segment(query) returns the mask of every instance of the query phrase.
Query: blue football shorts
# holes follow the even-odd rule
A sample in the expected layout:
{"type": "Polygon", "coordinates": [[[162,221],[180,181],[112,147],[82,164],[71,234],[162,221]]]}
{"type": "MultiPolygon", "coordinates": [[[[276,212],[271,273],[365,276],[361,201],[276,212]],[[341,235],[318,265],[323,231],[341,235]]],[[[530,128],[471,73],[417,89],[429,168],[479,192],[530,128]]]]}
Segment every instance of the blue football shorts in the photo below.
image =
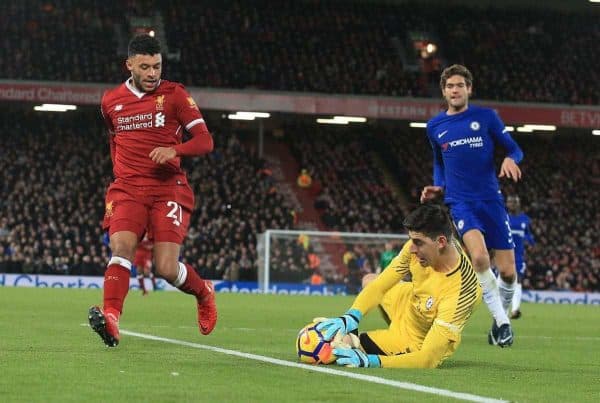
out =
{"type": "Polygon", "coordinates": [[[501,250],[514,249],[514,244],[510,227],[508,215],[502,200],[475,200],[449,203],[448,206],[457,230],[461,238],[468,230],[477,229],[482,232],[488,249],[496,249],[501,250]]]}

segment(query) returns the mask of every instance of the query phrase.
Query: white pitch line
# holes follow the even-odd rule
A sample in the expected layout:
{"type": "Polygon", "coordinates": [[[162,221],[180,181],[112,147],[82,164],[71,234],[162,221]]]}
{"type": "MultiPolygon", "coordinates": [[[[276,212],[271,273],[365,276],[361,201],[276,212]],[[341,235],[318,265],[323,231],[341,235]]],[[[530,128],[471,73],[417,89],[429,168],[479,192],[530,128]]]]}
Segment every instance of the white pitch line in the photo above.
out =
{"type": "Polygon", "coordinates": [[[383,385],[409,390],[468,401],[482,403],[506,403],[509,401],[490,398],[466,393],[454,392],[449,390],[431,387],[405,382],[396,381],[374,376],[349,372],[323,367],[297,363],[264,356],[195,343],[124,330],[120,330],[121,334],[157,341],[216,352],[224,354],[268,363],[283,366],[340,376],[383,385]]]}
{"type": "MultiPolygon", "coordinates": [[[[548,340],[589,341],[600,341],[600,337],[590,336],[553,336],[531,335],[518,335],[517,338],[548,340]]],[[[221,327],[220,328],[221,330],[225,329],[230,330],[253,332],[251,331],[271,332],[275,330],[288,332],[296,334],[299,331],[296,329],[292,329],[254,328],[221,327]]],[[[485,338],[485,334],[463,333],[462,338],[485,338]]],[[[172,326],[162,325],[149,325],[150,328],[172,328],[172,326]]],[[[192,329],[196,330],[198,326],[176,326],[180,329],[192,329]]],[[[89,323],[81,323],[80,326],[84,327],[88,327],[89,323]]]]}

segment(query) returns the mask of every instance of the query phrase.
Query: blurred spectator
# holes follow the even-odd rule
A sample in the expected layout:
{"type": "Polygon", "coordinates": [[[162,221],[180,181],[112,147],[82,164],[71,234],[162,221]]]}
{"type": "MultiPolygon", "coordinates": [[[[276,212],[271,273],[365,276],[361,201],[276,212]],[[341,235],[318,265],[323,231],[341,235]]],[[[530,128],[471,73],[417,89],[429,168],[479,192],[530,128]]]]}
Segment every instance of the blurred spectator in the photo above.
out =
{"type": "Polygon", "coordinates": [[[302,188],[309,188],[312,184],[312,179],[310,175],[306,169],[302,169],[297,179],[297,185],[302,188]]]}
{"type": "Polygon", "coordinates": [[[393,243],[389,242],[385,242],[385,249],[380,256],[378,269],[377,271],[378,273],[384,270],[398,253],[399,253],[399,249],[395,249],[393,243]]]}
{"type": "Polygon", "coordinates": [[[320,272],[318,269],[314,271],[310,278],[310,284],[313,285],[321,285],[325,283],[324,279],[320,272]]]}

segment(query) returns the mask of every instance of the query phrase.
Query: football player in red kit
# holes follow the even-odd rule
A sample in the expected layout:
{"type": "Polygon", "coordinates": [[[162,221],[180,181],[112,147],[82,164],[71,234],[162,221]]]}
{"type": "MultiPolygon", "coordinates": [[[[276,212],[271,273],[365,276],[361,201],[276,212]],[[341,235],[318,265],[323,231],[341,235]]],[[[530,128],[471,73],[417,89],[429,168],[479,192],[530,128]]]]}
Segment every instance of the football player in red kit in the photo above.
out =
{"type": "Polygon", "coordinates": [[[201,333],[207,335],[213,330],[218,319],[213,286],[210,281],[201,279],[192,266],[178,262],[180,247],[186,235],[191,213],[194,206],[194,195],[180,166],[180,157],[202,155],[213,151],[213,139],[195,102],[181,84],[161,79],[162,59],[158,40],[148,35],[139,35],[130,40],[126,65],[132,76],[127,81],[102,95],[101,110],[108,129],[114,179],[106,193],[106,206],[103,227],[109,231],[112,255],[104,275],[103,307],[91,306],[88,317],[90,325],[110,348],[117,346],[120,340],[118,325],[129,286],[130,271],[138,243],[148,228],[152,232],[154,244],[155,273],[185,293],[193,295],[196,299],[198,324],[201,333]],[[184,129],[192,138],[182,143],[184,129]]]}
{"type": "Polygon", "coordinates": [[[146,234],[140,243],[139,241],[135,254],[133,265],[136,270],[138,282],[143,296],[149,295],[145,285],[145,277],[148,277],[152,281],[153,290],[156,290],[156,279],[152,271],[152,255],[153,243],[146,234]]]}

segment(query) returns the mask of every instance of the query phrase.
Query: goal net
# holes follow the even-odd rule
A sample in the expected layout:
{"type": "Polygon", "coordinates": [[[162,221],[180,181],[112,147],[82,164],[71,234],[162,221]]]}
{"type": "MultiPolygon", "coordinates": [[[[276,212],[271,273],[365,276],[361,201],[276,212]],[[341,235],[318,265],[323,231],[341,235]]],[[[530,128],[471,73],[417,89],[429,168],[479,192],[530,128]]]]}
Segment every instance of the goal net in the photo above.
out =
{"type": "Polygon", "coordinates": [[[258,285],[261,292],[268,293],[272,283],[291,283],[317,285],[329,284],[346,285],[348,293],[356,293],[360,290],[362,275],[369,273],[376,273],[394,257],[408,239],[407,234],[364,233],[332,232],[293,230],[268,230],[257,237],[258,267],[258,285]]]}

